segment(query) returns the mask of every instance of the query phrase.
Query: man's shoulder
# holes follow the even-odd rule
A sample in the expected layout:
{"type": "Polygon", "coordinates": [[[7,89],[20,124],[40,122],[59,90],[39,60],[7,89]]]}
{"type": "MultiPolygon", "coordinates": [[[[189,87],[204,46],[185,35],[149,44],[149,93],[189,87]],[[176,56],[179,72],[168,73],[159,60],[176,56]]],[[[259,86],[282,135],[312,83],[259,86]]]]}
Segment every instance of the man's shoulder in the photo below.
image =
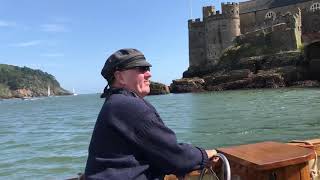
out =
{"type": "Polygon", "coordinates": [[[108,106],[115,107],[138,108],[144,108],[148,107],[144,100],[142,98],[131,96],[126,95],[122,94],[114,94],[106,101],[106,105],[108,106]]]}

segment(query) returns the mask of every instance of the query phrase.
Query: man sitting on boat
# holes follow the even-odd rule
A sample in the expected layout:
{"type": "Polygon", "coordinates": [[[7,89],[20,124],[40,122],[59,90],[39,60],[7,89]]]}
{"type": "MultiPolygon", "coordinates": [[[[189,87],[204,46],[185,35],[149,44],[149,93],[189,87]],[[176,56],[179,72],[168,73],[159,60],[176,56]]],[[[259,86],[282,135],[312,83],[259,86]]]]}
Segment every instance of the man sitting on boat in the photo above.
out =
{"type": "Polygon", "coordinates": [[[137,179],[141,180],[148,179],[163,179],[166,174],[173,174],[181,176],[191,171],[204,168],[216,154],[216,150],[207,150],[184,143],[178,143],[175,133],[165,125],[156,110],[150,103],[143,99],[150,91],[150,82],[151,74],[150,70],[151,64],[147,62],[143,54],[139,51],[135,49],[121,49],[110,56],[105,63],[101,73],[108,83],[101,97],[106,99],[97,119],[90,143],[85,175],[85,179],[137,179]]]}

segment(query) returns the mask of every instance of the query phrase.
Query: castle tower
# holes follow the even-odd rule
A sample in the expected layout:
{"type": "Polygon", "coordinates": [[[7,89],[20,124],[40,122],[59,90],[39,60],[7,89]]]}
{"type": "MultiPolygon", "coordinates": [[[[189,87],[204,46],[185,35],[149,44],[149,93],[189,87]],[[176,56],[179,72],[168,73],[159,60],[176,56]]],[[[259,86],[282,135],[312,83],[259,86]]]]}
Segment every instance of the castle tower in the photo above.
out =
{"type": "Polygon", "coordinates": [[[206,61],[205,48],[205,41],[204,22],[199,19],[195,19],[197,20],[190,20],[188,21],[189,41],[189,67],[197,67],[205,65],[206,61]]]}
{"type": "Polygon", "coordinates": [[[210,16],[215,15],[216,11],[215,12],[215,7],[213,6],[206,6],[202,8],[203,15],[203,19],[204,19],[210,16]]]}
{"type": "Polygon", "coordinates": [[[206,60],[207,60],[206,64],[213,66],[217,63],[222,53],[225,49],[233,44],[234,38],[240,35],[240,24],[239,7],[239,3],[228,3],[226,4],[222,3],[222,13],[216,12],[215,15],[210,16],[204,19],[205,27],[205,44],[206,60]]]}
{"type": "Polygon", "coordinates": [[[240,29],[240,21],[239,8],[239,4],[237,3],[226,3],[228,4],[222,3],[222,12],[225,17],[225,22],[226,26],[223,30],[224,33],[223,34],[222,40],[223,44],[222,45],[223,49],[227,48],[233,44],[233,40],[238,36],[241,34],[240,29]]]}
{"type": "Polygon", "coordinates": [[[221,5],[222,13],[227,16],[235,18],[239,18],[239,4],[237,3],[233,3],[235,2],[229,3],[230,2],[226,3],[222,3],[221,5]]]}

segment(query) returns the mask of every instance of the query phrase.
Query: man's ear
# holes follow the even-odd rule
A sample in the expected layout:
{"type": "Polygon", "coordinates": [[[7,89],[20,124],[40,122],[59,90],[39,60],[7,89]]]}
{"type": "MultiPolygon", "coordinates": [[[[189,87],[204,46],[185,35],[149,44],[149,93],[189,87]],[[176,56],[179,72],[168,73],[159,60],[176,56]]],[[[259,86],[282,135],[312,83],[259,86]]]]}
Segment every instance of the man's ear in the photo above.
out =
{"type": "Polygon", "coordinates": [[[119,72],[121,71],[117,71],[114,73],[115,81],[115,82],[119,83],[121,85],[125,85],[125,81],[123,73],[119,72]]]}

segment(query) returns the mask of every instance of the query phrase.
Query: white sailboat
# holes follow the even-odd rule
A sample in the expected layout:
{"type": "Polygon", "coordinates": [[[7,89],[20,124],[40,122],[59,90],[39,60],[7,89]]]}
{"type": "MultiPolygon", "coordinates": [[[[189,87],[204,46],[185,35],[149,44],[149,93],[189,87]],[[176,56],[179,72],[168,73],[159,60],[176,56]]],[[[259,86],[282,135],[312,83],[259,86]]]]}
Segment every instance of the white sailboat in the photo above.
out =
{"type": "Polygon", "coordinates": [[[50,86],[48,84],[47,94],[48,98],[51,94],[50,91],[50,86]]]}
{"type": "Polygon", "coordinates": [[[73,87],[73,91],[72,91],[74,96],[77,96],[79,94],[75,93],[75,89],[73,87]]]}

